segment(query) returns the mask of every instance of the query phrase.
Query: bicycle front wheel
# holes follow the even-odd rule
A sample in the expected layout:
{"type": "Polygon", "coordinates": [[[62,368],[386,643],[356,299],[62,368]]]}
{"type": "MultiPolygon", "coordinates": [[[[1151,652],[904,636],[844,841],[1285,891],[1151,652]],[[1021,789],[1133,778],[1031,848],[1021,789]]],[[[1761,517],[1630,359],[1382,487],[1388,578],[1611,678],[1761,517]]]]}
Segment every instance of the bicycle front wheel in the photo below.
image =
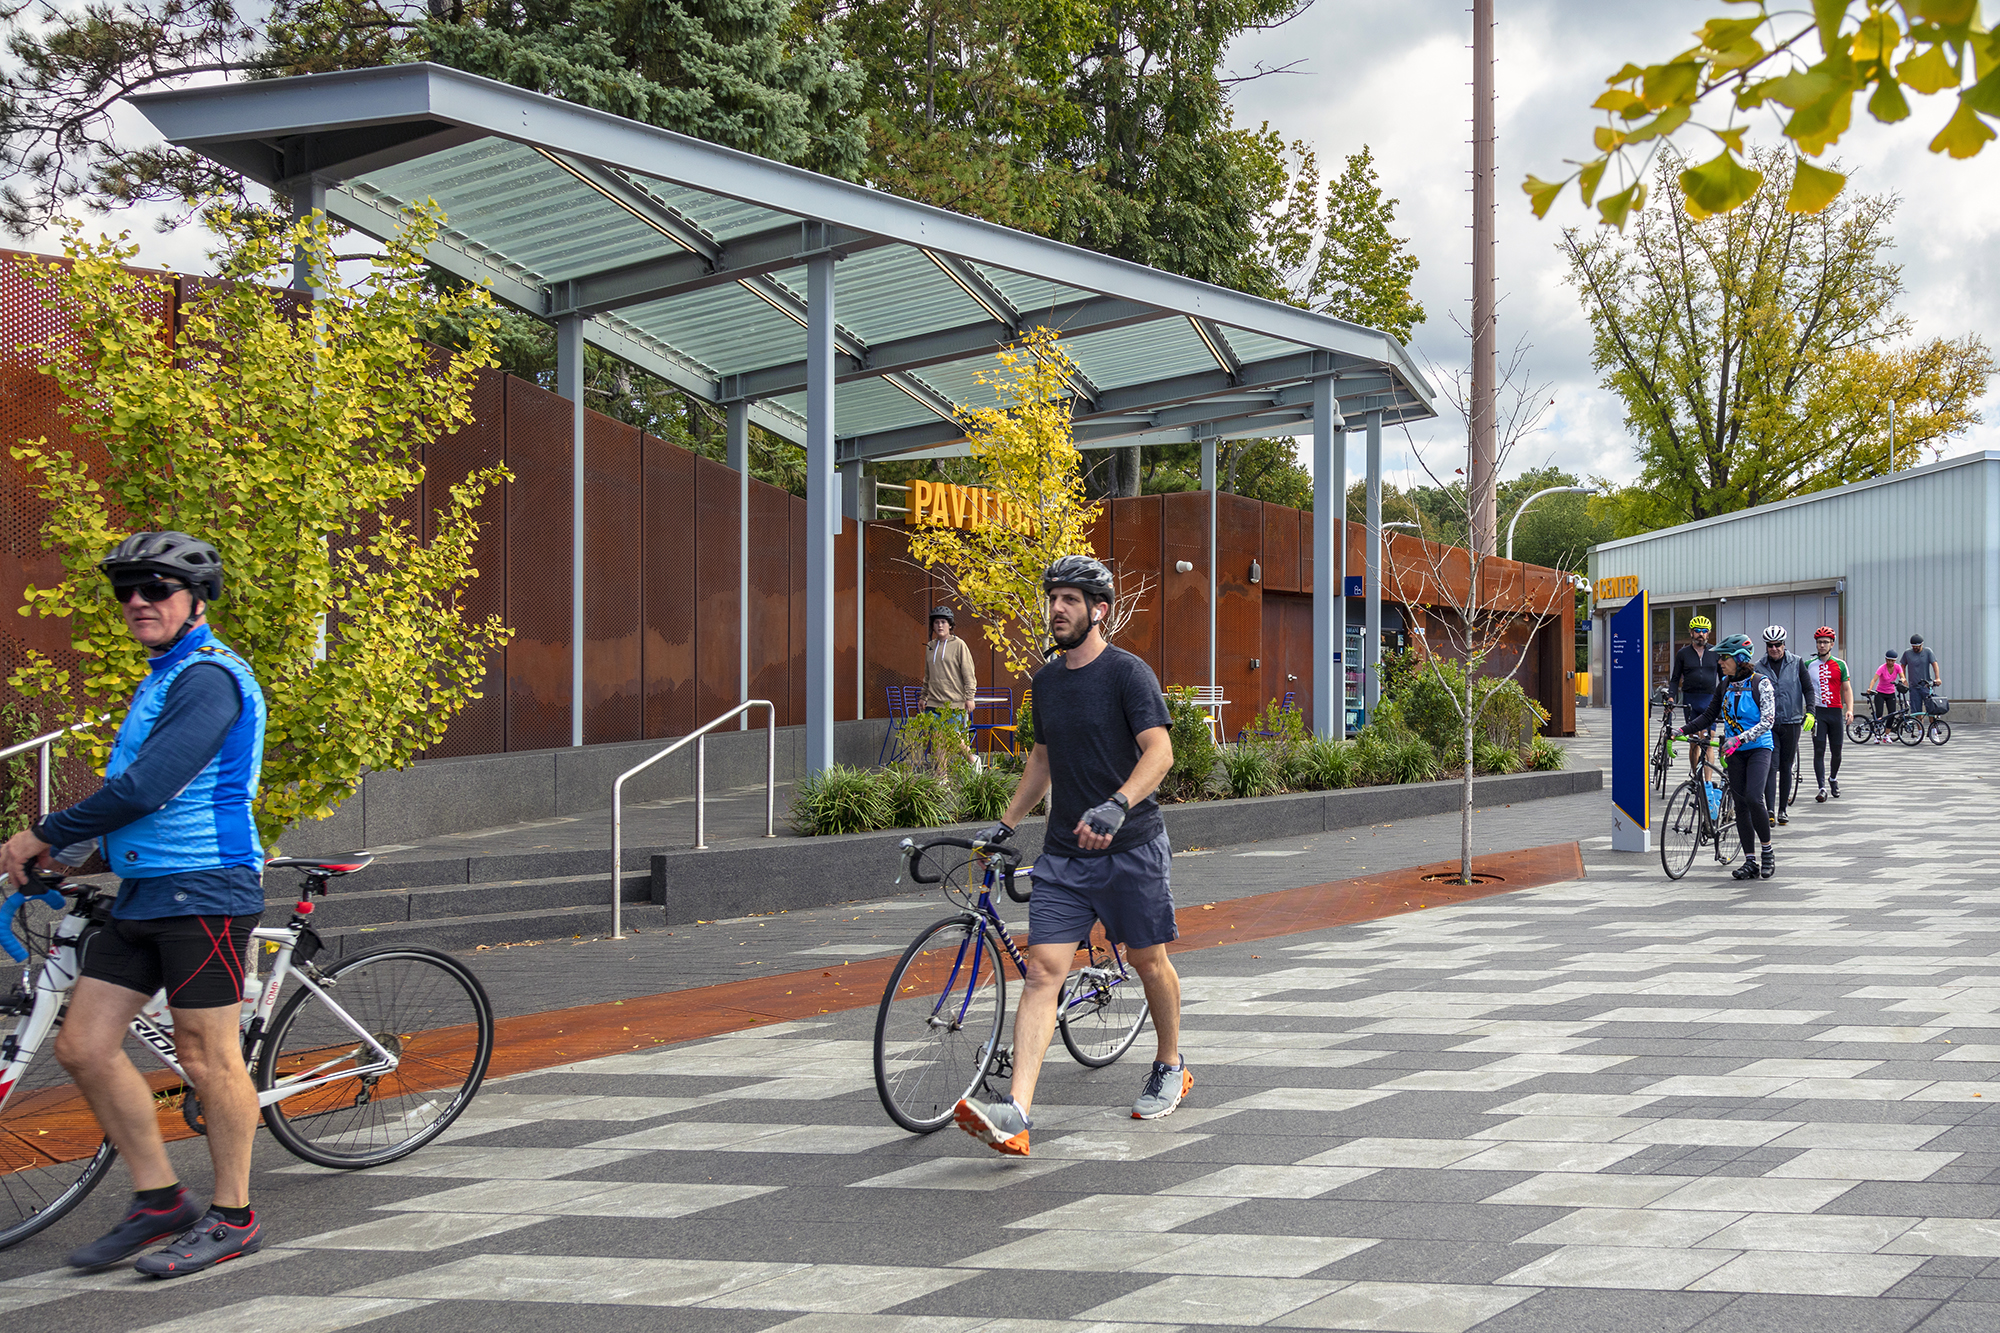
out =
{"type": "Polygon", "coordinates": [[[1687,873],[1703,839],[1706,797],[1699,784],[1690,782],[1679,786],[1668,800],[1660,833],[1660,853],[1663,869],[1670,880],[1678,880],[1687,873]]]}
{"type": "Polygon", "coordinates": [[[1924,740],[1926,729],[1923,719],[1912,714],[1901,718],[1896,730],[1896,739],[1901,743],[1912,746],[1920,745],[1924,740]]]}
{"type": "Polygon", "coordinates": [[[1007,1006],[1000,953],[982,918],[969,914],[940,920],[925,930],[906,950],[888,982],[878,1011],[873,1052],[878,1097],[894,1122],[913,1133],[930,1133],[951,1122],[956,1104],[977,1088],[995,1060],[1007,1006]]]}
{"type": "Polygon", "coordinates": [[[1140,978],[1120,954],[1092,944],[1085,965],[1071,973],[1058,1000],[1058,1026],[1065,1046],[1079,1063],[1094,1068],[1111,1065],[1130,1049],[1150,1014],[1140,978]]]}
{"type": "Polygon", "coordinates": [[[13,1246],[47,1228],[72,1211],[106,1175],[117,1155],[76,1087],[53,1057],[54,1027],[43,1039],[38,1055],[14,1085],[0,1114],[0,1249],[13,1246]]]}
{"type": "Polygon", "coordinates": [[[298,1157],[323,1166],[350,1169],[380,1165],[408,1155],[440,1135],[469,1104],[484,1077],[493,1047],[493,1014],[477,976],[451,957],[425,948],[392,947],[356,955],[328,969],[318,983],[332,1002],[396,1059],[395,1068],[383,1070],[381,1056],[326,1004],[303,986],[287,999],[273,1022],[257,1072],[260,1092],[296,1086],[297,1091],[265,1106],[262,1114],[274,1137],[298,1157]]]}

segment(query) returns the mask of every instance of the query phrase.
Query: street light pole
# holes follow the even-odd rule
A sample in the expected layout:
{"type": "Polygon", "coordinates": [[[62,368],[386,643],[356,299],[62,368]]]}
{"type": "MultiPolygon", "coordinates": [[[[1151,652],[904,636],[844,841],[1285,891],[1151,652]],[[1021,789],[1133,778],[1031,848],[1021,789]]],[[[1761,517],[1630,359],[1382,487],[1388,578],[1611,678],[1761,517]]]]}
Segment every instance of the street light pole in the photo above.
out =
{"type": "Polygon", "coordinates": [[[1888,435],[1888,466],[1887,475],[1894,476],[1895,400],[1892,398],[1887,399],[1889,428],[1888,435]]]}
{"type": "Polygon", "coordinates": [[[1506,548],[1506,558],[1511,561],[1514,557],[1513,553],[1515,528],[1522,514],[1537,500],[1548,495],[1560,493],[1575,493],[1587,495],[1595,495],[1599,493],[1597,488],[1585,486],[1560,486],[1542,490],[1528,497],[1517,509],[1509,524],[1506,548]]]}

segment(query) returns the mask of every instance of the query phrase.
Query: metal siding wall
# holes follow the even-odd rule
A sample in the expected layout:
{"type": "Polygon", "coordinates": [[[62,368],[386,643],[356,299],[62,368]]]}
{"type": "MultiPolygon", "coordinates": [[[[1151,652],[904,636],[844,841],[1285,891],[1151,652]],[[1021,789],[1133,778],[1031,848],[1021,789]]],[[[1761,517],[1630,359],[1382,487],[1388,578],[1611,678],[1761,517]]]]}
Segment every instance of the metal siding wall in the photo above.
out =
{"type": "MultiPolygon", "coordinates": [[[[1937,656],[1947,692],[1972,690],[1966,697],[2000,698],[2000,610],[1986,584],[2000,527],[2000,457],[1982,456],[1901,475],[1886,483],[1851,487],[1782,508],[1755,510],[1706,527],[1669,530],[1591,553],[1592,578],[1634,575],[1655,597],[1772,584],[1846,581],[1844,637],[1837,649],[1857,672],[1878,662],[1886,647],[1904,649],[1911,633],[1922,633],[1937,656]]],[[[1763,627],[1739,600],[1718,607],[1718,632],[1755,632],[1763,627]]]]}
{"type": "Polygon", "coordinates": [[[1301,539],[1302,521],[1308,517],[1297,510],[1267,502],[1263,507],[1263,531],[1262,586],[1269,592],[1297,592],[1301,590],[1301,539]]]}
{"type": "Polygon", "coordinates": [[[642,633],[643,584],[641,434],[638,428],[593,412],[585,417],[585,691],[584,742],[590,744],[636,740],[643,736],[642,633]]]}
{"type": "Polygon", "coordinates": [[[509,378],[506,393],[507,462],[515,481],[507,487],[507,619],[515,633],[506,650],[507,745],[511,751],[566,746],[571,740],[570,581],[570,542],[572,413],[569,402],[522,380],[509,378]]]}
{"type": "MultiPolygon", "coordinates": [[[[643,694],[643,735],[648,738],[684,736],[696,726],[697,611],[703,565],[699,557],[696,466],[698,456],[648,435],[641,439],[643,506],[641,569],[642,589],[641,677],[643,694]]],[[[728,637],[729,681],[734,684],[734,559],[730,559],[730,623],[718,627],[728,637]]],[[[735,527],[732,511],[728,525],[732,538],[735,527]]],[[[733,539],[726,548],[732,558],[735,550],[733,539]]]]}
{"type": "MultiPolygon", "coordinates": [[[[505,463],[506,377],[496,370],[482,371],[472,394],[473,420],[458,431],[435,442],[428,451],[427,481],[433,494],[440,497],[476,469],[505,463]]],[[[481,531],[472,553],[472,564],[479,574],[459,594],[460,612],[470,624],[505,613],[507,584],[506,543],[507,482],[489,487],[474,512],[481,531]]],[[[489,654],[480,691],[483,697],[472,701],[453,718],[443,739],[423,755],[432,758],[498,753],[506,749],[505,649],[489,654]]],[[[435,507],[425,514],[425,541],[435,536],[435,507]]]]}
{"type": "Polygon", "coordinates": [[[1274,688],[1265,684],[1270,674],[1263,670],[1264,645],[1260,587],[1249,582],[1249,566],[1254,559],[1261,562],[1263,542],[1263,503],[1226,492],[1217,496],[1217,683],[1231,704],[1223,712],[1224,735],[1232,737],[1248,725],[1268,699],[1282,694],[1282,683],[1274,688]],[[1257,670],[1250,666],[1253,659],[1260,661],[1257,670]]]}
{"type": "MultiPolygon", "coordinates": [[[[739,607],[739,473],[718,462],[697,456],[693,458],[695,524],[691,568],[693,576],[694,704],[682,735],[733,707],[739,700],[739,648],[742,629],[739,607]]],[[[752,685],[756,685],[759,659],[754,638],[752,645],[752,685]]],[[[759,546],[752,544],[752,574],[756,575],[759,546]]],[[[752,483],[752,500],[755,504],[757,483],[752,483]]],[[[754,595],[751,612],[757,613],[754,595]]]]}
{"type": "Polygon", "coordinates": [[[1113,517],[1112,552],[1120,576],[1135,586],[1144,578],[1150,585],[1132,617],[1118,637],[1118,645],[1140,657],[1164,680],[1161,656],[1164,596],[1161,580],[1161,546],[1165,497],[1157,496],[1114,499],[1108,507],[1113,517]]]}
{"type": "Polygon", "coordinates": [[[899,524],[887,522],[866,523],[868,566],[866,624],[868,669],[865,701],[869,717],[887,717],[887,687],[923,684],[924,648],[930,591],[928,575],[910,557],[906,530],[899,524]]]}
{"type": "Polygon", "coordinates": [[[1160,675],[1162,686],[1207,685],[1209,653],[1207,612],[1209,569],[1207,528],[1209,499],[1206,492],[1194,491],[1163,495],[1162,584],[1162,668],[1160,675]],[[1190,562],[1193,571],[1182,575],[1173,568],[1180,561],[1190,562]]]}

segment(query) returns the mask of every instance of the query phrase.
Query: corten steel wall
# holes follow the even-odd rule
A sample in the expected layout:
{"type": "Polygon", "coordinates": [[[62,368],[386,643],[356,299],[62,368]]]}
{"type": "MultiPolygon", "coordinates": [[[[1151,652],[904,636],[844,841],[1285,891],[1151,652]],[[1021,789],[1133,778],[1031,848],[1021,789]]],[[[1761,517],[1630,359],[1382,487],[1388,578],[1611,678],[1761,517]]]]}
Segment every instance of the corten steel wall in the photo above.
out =
{"type": "Polygon", "coordinates": [[[585,418],[585,545],[584,742],[590,744],[643,738],[642,626],[645,592],[641,578],[643,541],[641,434],[638,428],[592,413],[585,418]]]}
{"type": "Polygon", "coordinates": [[[509,751],[565,746],[571,742],[570,545],[572,412],[569,402],[523,380],[507,381],[508,465],[513,477],[507,489],[507,622],[515,632],[506,649],[506,746],[509,751]]]}
{"type": "MultiPolygon", "coordinates": [[[[433,443],[426,451],[426,492],[439,498],[477,469],[504,464],[506,451],[506,376],[488,372],[479,378],[472,395],[473,421],[458,431],[433,443]]],[[[474,623],[496,615],[504,618],[507,592],[506,529],[506,483],[489,487],[474,512],[481,529],[471,557],[478,575],[460,591],[459,604],[467,620],[474,623]]],[[[451,722],[443,740],[428,752],[428,757],[454,757],[503,752],[506,742],[505,647],[488,655],[480,699],[471,701],[451,722]]],[[[425,540],[435,535],[435,508],[425,508],[425,540]]]]}
{"type": "MultiPolygon", "coordinates": [[[[703,515],[697,513],[697,467],[710,461],[646,435],[640,442],[644,514],[640,576],[642,601],[641,663],[644,737],[655,738],[685,735],[697,725],[697,687],[699,550],[695,535],[703,515]]],[[[712,627],[719,645],[718,670],[727,671],[720,683],[733,685],[735,632],[735,561],[727,565],[728,614],[712,627]]],[[[733,505],[726,507],[727,552],[734,557],[736,518],[733,505]]],[[[721,692],[733,699],[733,688],[721,692]]]]}
{"type": "MultiPolygon", "coordinates": [[[[739,600],[739,474],[718,462],[697,456],[693,459],[695,520],[692,533],[693,557],[674,583],[662,591],[664,597],[678,597],[689,573],[694,577],[688,602],[692,610],[695,651],[694,705],[683,733],[732,707],[739,700],[739,636],[742,630],[739,600]]],[[[752,682],[759,662],[753,644],[752,682]]],[[[759,695],[753,687],[748,697],[772,697],[759,695]]]]}

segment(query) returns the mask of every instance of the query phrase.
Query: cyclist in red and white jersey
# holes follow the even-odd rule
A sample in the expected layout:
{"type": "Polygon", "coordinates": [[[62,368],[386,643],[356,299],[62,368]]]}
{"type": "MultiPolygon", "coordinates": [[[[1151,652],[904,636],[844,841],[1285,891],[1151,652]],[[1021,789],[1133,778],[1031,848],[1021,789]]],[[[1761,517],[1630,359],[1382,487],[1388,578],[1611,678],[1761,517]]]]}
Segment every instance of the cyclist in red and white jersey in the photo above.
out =
{"type": "Polygon", "coordinates": [[[1852,721],[1854,705],[1852,676],[1843,660],[1833,655],[1836,638],[1835,631],[1826,625],[1814,630],[1815,655],[1805,663],[1810,705],[1814,721],[1813,748],[1815,774],[1818,787],[1817,802],[1825,802],[1830,796],[1839,797],[1838,774],[1841,766],[1845,724],[1852,721]],[[1831,769],[1826,765],[1826,749],[1832,747],[1831,769]]]}

